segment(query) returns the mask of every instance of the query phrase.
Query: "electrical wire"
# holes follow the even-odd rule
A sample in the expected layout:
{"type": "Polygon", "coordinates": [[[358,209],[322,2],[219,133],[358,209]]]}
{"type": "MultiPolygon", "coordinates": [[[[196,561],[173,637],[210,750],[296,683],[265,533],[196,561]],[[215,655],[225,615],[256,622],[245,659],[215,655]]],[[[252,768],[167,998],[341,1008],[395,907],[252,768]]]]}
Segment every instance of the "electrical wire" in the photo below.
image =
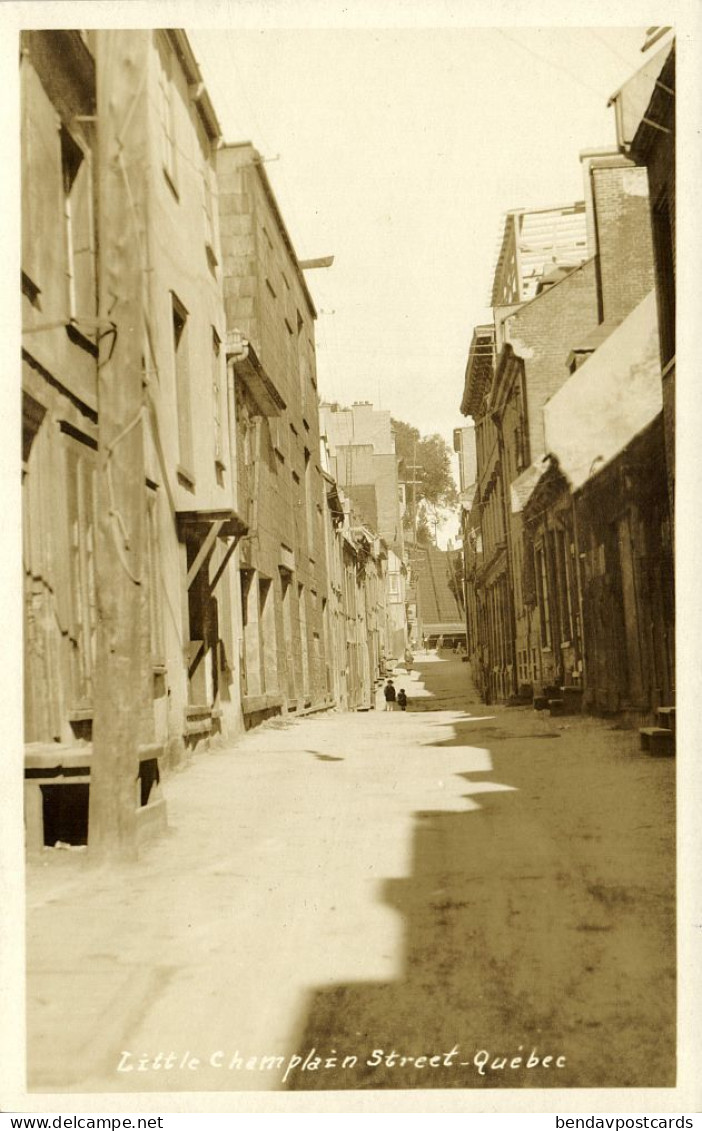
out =
{"type": "Polygon", "coordinates": [[[621,52],[612,47],[606,39],[591,28],[585,29],[603,46],[614,56],[628,65],[633,73],[640,68],[640,60],[630,60],[621,52]]]}
{"type": "Polygon", "coordinates": [[[514,37],[509,35],[501,29],[495,29],[499,35],[515,45],[525,52],[544,64],[553,68],[568,76],[572,81],[590,92],[595,94],[605,102],[608,96],[590,84],[585,82],[581,79],[568,68],[563,66],[544,56],[539,54],[514,37]]]}

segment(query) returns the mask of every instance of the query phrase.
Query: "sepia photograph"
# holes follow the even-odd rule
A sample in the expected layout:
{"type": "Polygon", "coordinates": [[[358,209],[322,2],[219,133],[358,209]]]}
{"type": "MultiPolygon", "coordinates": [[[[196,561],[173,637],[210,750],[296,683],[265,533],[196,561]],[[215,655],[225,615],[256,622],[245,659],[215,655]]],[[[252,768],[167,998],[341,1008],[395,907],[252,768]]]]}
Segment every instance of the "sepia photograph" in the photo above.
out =
{"type": "MultiPolygon", "coordinates": [[[[6,684],[19,718],[5,769],[16,850],[4,891],[17,898],[16,990],[20,1000],[24,1105],[126,1111],[150,1097],[176,1112],[182,1095],[224,1111],[303,1093],[352,1111],[369,1091],[387,1104],[443,1103],[443,1110],[694,1110],[687,1056],[701,910],[689,881],[690,823],[678,803],[694,799],[700,777],[676,784],[676,766],[699,758],[687,723],[700,657],[681,662],[675,634],[700,635],[693,608],[676,603],[676,577],[694,570],[695,509],[675,484],[687,415],[676,430],[676,50],[689,62],[700,45],[637,5],[583,8],[574,22],[492,13],[487,5],[85,4],[17,4],[8,38],[17,116],[2,112],[17,162],[14,232],[22,282],[16,350],[4,351],[10,422],[2,479],[18,534],[10,591],[18,654],[6,684]]],[[[17,266],[8,250],[14,311],[17,266]]]]}

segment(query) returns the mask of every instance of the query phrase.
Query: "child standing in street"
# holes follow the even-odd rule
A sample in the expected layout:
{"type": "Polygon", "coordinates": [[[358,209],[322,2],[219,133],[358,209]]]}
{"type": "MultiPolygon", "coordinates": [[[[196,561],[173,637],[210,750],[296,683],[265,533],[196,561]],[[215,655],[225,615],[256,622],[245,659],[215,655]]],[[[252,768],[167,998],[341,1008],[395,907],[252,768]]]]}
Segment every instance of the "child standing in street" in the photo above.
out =
{"type": "Polygon", "coordinates": [[[397,695],[397,702],[401,710],[405,712],[407,705],[407,696],[404,688],[401,688],[397,695]]]}
{"type": "Polygon", "coordinates": [[[391,711],[395,709],[396,693],[393,681],[389,679],[384,689],[384,695],[386,703],[385,711],[391,711]]]}

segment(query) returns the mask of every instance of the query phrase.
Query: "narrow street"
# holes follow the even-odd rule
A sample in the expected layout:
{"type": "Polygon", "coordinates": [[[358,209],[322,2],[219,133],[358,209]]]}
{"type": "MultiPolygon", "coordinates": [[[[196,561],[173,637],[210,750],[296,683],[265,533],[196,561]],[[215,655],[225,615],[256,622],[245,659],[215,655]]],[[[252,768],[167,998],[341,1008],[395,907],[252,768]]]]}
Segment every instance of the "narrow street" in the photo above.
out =
{"type": "Polygon", "coordinates": [[[380,690],[375,711],[277,720],[247,734],[236,747],[202,754],[166,780],[170,833],[142,851],[138,867],[93,871],[81,851],[48,850],[28,868],[28,1086],[35,1091],[163,1091],[450,1087],[663,1087],[675,1084],[674,762],[640,753],[637,734],[603,720],[551,717],[528,708],[485,707],[467,688],[468,667],[450,655],[419,654],[411,675],[397,676],[411,701],[408,712],[385,713],[380,690]]]}

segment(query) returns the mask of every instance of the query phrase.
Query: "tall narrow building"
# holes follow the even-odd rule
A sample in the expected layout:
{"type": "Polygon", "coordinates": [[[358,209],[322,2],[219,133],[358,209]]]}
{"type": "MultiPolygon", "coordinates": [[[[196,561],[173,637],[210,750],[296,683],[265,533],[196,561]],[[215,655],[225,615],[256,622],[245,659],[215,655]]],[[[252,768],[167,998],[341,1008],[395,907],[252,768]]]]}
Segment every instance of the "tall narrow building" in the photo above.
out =
{"type": "Polygon", "coordinates": [[[231,376],[230,393],[236,418],[236,468],[239,496],[249,531],[240,546],[238,565],[242,611],[240,658],[242,670],[242,703],[246,727],[279,712],[302,712],[331,704],[333,697],[325,541],[326,490],[320,463],[320,442],[314,334],[315,306],[260,155],[250,143],[222,146],[217,158],[227,353],[231,376]]]}

